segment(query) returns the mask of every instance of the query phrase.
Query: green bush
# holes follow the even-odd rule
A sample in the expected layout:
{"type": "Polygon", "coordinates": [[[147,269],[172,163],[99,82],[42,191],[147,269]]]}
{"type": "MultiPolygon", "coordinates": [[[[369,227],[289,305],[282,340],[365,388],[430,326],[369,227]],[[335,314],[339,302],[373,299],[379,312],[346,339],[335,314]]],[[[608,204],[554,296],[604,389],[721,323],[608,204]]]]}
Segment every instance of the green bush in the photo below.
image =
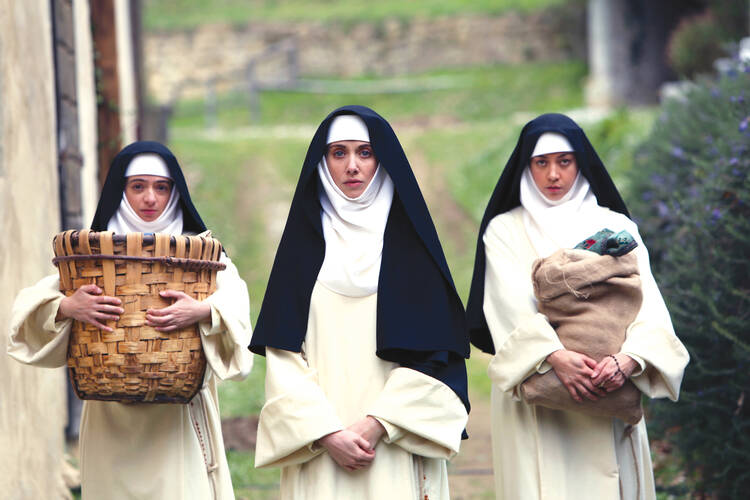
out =
{"type": "Polygon", "coordinates": [[[690,353],[691,359],[684,378],[679,402],[655,401],[650,405],[652,435],[672,442],[683,458],[693,488],[717,498],[744,498],[750,488],[750,376],[750,199],[750,74],[745,70],[723,76],[717,81],[701,81],[681,100],[673,100],[665,104],[650,136],[640,147],[630,175],[633,192],[641,195],[629,202],[651,254],[652,266],[673,319],[676,332],[690,353]]]}
{"type": "Polygon", "coordinates": [[[686,77],[693,77],[698,74],[711,72],[715,60],[725,55],[723,48],[724,33],[712,14],[708,12],[700,15],[683,19],[671,34],[667,48],[667,55],[671,68],[680,75],[686,77]]]}

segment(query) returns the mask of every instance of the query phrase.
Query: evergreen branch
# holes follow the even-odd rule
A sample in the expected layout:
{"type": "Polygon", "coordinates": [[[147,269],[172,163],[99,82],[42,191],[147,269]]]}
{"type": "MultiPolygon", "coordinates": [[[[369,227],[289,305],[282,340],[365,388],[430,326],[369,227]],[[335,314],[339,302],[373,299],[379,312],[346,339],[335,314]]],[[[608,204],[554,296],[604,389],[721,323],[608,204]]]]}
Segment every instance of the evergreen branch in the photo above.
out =
{"type": "Polygon", "coordinates": [[[717,333],[728,339],[741,348],[749,354],[750,354],[750,346],[741,340],[735,335],[731,333],[727,330],[720,326],[717,321],[712,321],[711,325],[717,333]]]}

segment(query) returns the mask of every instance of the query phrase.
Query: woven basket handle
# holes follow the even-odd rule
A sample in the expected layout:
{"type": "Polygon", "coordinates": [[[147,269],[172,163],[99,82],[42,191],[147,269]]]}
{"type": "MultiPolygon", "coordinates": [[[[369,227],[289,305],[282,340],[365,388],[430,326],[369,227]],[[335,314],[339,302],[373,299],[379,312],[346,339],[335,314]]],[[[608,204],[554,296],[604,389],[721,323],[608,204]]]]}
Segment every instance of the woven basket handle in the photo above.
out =
{"type": "MultiPolygon", "coordinates": [[[[116,277],[115,262],[110,260],[104,260],[102,263],[104,294],[108,296],[115,296],[115,281],[116,277]]],[[[114,254],[113,233],[110,231],[100,232],[100,251],[104,254],[114,254]]]]}
{"type": "MultiPolygon", "coordinates": [[[[68,265],[59,266],[61,286],[61,289],[72,289],[72,283],[68,265]]],[[[65,255],[64,245],[63,241],[66,235],[74,231],[70,230],[54,238],[54,248],[56,256],[65,255]]]]}

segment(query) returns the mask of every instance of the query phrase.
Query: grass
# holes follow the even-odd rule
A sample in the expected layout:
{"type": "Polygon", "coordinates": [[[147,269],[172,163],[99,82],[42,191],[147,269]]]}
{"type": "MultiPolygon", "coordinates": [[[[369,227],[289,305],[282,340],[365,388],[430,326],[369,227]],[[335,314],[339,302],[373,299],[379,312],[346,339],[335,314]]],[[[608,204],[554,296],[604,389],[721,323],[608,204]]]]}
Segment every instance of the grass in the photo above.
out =
{"type": "Polygon", "coordinates": [[[144,4],[144,25],[147,30],[165,30],[188,29],[207,23],[226,23],[238,25],[253,21],[305,21],[328,22],[369,22],[390,19],[408,20],[415,18],[427,18],[460,15],[492,15],[512,11],[526,12],[564,3],[566,0],[477,0],[467,1],[445,0],[423,0],[417,1],[383,0],[372,2],[364,0],[310,0],[214,0],[210,2],[199,0],[147,0],[144,4]]]}
{"type": "MultiPolygon", "coordinates": [[[[406,121],[415,122],[439,119],[466,122],[496,120],[520,110],[531,112],[568,109],[582,105],[582,88],[586,72],[585,64],[578,62],[516,64],[468,69],[451,69],[401,77],[396,81],[414,90],[407,92],[395,92],[387,90],[393,87],[394,78],[363,78],[355,80],[328,80],[332,86],[343,83],[364,85],[381,91],[355,94],[315,93],[284,91],[267,91],[260,94],[259,119],[251,118],[249,102],[246,93],[238,92],[226,94],[219,99],[215,121],[218,128],[230,128],[254,125],[317,125],[332,109],[347,104],[364,104],[376,110],[389,121],[406,121]]],[[[207,122],[203,99],[180,101],[174,110],[171,126],[176,128],[205,127],[207,122]]]]}
{"type": "Polygon", "coordinates": [[[279,480],[280,475],[278,469],[256,469],[254,466],[254,453],[244,453],[231,450],[227,452],[227,456],[232,482],[237,500],[269,500],[278,498],[279,480]]]}

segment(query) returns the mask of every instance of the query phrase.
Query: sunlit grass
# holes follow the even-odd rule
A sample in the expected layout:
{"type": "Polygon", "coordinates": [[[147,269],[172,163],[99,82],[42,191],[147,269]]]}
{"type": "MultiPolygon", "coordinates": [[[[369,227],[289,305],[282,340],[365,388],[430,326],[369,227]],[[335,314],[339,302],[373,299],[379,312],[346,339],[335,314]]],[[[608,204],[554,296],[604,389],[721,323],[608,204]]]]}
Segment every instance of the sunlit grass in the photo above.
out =
{"type": "Polygon", "coordinates": [[[461,14],[480,15],[498,14],[512,10],[526,12],[564,3],[566,0],[477,0],[467,1],[445,0],[422,0],[418,1],[382,0],[375,2],[363,0],[310,0],[213,0],[209,2],[200,0],[145,0],[144,5],[144,24],[146,28],[163,30],[192,28],[202,24],[215,23],[243,24],[249,21],[299,21],[342,22],[381,21],[387,19],[398,19],[427,18],[461,14]]]}
{"type": "Polygon", "coordinates": [[[314,93],[291,91],[264,91],[259,94],[259,116],[252,116],[248,95],[242,90],[218,96],[216,116],[207,115],[203,99],[182,100],[175,108],[171,122],[172,127],[205,127],[216,124],[220,130],[247,126],[290,125],[317,125],[332,109],[349,104],[361,104],[373,108],[390,121],[424,122],[429,119],[464,122],[500,120],[517,111],[541,112],[549,110],[563,110],[581,106],[586,66],[580,62],[542,62],[518,65],[502,65],[480,68],[443,70],[408,76],[399,77],[398,81],[411,91],[393,92],[393,78],[362,78],[355,80],[330,80],[333,93],[342,84],[349,84],[356,90],[358,84],[365,84],[368,92],[359,94],[314,93]]]}

